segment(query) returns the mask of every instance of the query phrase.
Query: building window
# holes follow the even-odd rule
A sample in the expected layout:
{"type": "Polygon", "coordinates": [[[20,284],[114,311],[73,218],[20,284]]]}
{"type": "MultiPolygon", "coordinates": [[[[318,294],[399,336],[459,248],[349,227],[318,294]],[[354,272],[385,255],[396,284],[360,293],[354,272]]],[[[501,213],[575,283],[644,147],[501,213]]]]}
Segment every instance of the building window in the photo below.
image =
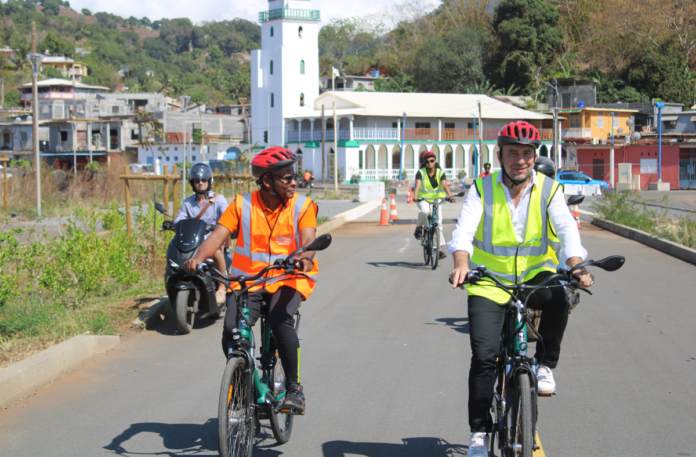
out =
{"type": "Polygon", "coordinates": [[[169,147],[165,147],[165,150],[169,151],[169,147]]]}
{"type": "Polygon", "coordinates": [[[26,132],[21,132],[20,135],[21,141],[24,142],[28,141],[28,136],[26,132]]]}
{"type": "Polygon", "coordinates": [[[299,26],[298,33],[299,37],[302,37],[303,35],[303,27],[301,26],[299,26]]]}
{"type": "Polygon", "coordinates": [[[603,129],[604,127],[604,121],[603,117],[598,117],[597,122],[597,127],[603,129]]]}
{"type": "Polygon", "coordinates": [[[570,118],[570,128],[581,128],[581,119],[579,118],[570,118]]]}
{"type": "Polygon", "coordinates": [[[177,162],[178,162],[178,156],[174,156],[174,161],[177,162]]]}
{"type": "Polygon", "coordinates": [[[174,147],[174,151],[178,151],[178,147],[174,147]]]}
{"type": "Polygon", "coordinates": [[[273,62],[271,59],[270,64],[270,74],[273,75],[273,62]]]}
{"type": "Polygon", "coordinates": [[[112,109],[112,114],[118,114],[119,112],[119,107],[117,106],[113,106],[112,109]]]}
{"type": "Polygon", "coordinates": [[[431,124],[428,122],[416,122],[415,124],[415,128],[420,129],[429,129],[431,128],[431,124]]]}
{"type": "Polygon", "coordinates": [[[68,141],[68,132],[66,131],[61,131],[60,133],[61,141],[64,142],[64,141],[68,141]]]}
{"type": "Polygon", "coordinates": [[[305,94],[301,93],[300,98],[300,106],[304,106],[304,95],[305,94]]]}
{"type": "Polygon", "coordinates": [[[445,123],[445,129],[455,129],[455,123],[445,123]]]}
{"type": "Polygon", "coordinates": [[[167,155],[165,159],[167,163],[168,162],[170,161],[170,157],[168,156],[167,155]]]}
{"type": "Polygon", "coordinates": [[[619,120],[618,118],[614,118],[613,121],[613,129],[618,129],[619,127],[619,120]]]}
{"type": "Polygon", "coordinates": [[[300,65],[300,74],[304,75],[305,73],[305,61],[303,60],[301,60],[300,65]]]}
{"type": "Polygon", "coordinates": [[[270,36],[273,37],[274,35],[274,29],[272,26],[270,29],[270,36]]]}
{"type": "Polygon", "coordinates": [[[274,106],[274,95],[272,92],[270,95],[270,107],[273,108],[274,106]]]}
{"type": "Polygon", "coordinates": [[[192,157],[192,162],[194,162],[198,159],[197,158],[194,154],[192,157]]]}

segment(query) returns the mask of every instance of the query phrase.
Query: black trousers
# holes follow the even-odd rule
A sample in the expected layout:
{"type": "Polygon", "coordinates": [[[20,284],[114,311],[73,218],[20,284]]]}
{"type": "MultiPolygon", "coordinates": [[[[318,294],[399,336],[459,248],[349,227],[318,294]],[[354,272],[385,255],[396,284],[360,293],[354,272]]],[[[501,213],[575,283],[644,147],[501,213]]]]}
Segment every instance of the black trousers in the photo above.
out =
{"type": "MultiPolygon", "coordinates": [[[[471,432],[491,432],[492,422],[490,411],[494,389],[496,360],[499,348],[501,331],[504,323],[505,307],[491,300],[481,296],[468,296],[468,314],[472,355],[468,386],[469,390],[468,411],[471,432]]],[[[538,342],[535,356],[541,364],[553,369],[557,366],[560,354],[561,343],[568,319],[569,305],[564,287],[542,290],[532,295],[528,303],[529,308],[543,311],[539,331],[543,339],[544,351],[540,350],[542,345],[538,342]]],[[[527,283],[538,284],[553,273],[543,271],[527,283]]]]}
{"type": "MultiPolygon", "coordinates": [[[[266,310],[267,319],[276,341],[278,351],[285,375],[287,384],[299,384],[300,380],[299,374],[300,348],[299,340],[295,330],[293,317],[301,302],[302,298],[301,294],[291,287],[283,286],[275,293],[271,294],[263,290],[249,293],[248,302],[250,325],[254,325],[260,316],[262,307],[266,310]]],[[[232,295],[228,301],[228,307],[225,317],[222,341],[223,351],[226,357],[228,344],[231,340],[231,332],[237,325],[236,303],[232,295]]]]}

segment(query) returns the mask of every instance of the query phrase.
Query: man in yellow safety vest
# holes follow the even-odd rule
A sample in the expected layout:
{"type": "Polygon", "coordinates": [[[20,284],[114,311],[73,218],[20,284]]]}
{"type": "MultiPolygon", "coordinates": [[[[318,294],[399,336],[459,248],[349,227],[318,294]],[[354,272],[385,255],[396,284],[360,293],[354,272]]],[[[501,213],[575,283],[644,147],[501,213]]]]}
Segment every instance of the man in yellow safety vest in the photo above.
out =
{"type": "MultiPolygon", "coordinates": [[[[500,171],[476,180],[466,199],[448,247],[454,258],[454,270],[449,274],[454,287],[465,282],[471,267],[484,265],[503,282],[538,284],[556,271],[559,263],[572,267],[585,260],[587,253],[582,245],[576,223],[568,210],[562,190],[556,181],[533,170],[541,142],[538,129],[526,122],[520,121],[505,125],[498,134],[500,171]]],[[[469,425],[472,432],[468,457],[488,457],[488,435],[492,430],[490,411],[494,390],[496,361],[506,305],[510,300],[509,295],[495,287],[478,284],[465,286],[468,293],[468,313],[472,356],[469,377],[469,425]]],[[[552,370],[558,364],[561,343],[568,318],[568,304],[564,288],[549,288],[546,296],[538,294],[529,299],[528,307],[544,311],[539,330],[543,338],[545,351],[537,349],[536,357],[540,365],[537,374],[539,394],[552,394],[556,388],[552,370]]],[[[585,269],[575,272],[581,288],[593,285],[593,277],[585,269]]]]}

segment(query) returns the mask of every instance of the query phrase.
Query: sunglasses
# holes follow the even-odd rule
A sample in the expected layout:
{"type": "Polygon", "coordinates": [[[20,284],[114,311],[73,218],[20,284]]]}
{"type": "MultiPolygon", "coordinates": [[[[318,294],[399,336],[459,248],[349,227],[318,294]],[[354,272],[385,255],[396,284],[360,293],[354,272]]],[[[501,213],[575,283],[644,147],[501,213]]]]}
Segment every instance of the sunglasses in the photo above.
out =
{"type": "Polygon", "coordinates": [[[437,161],[434,159],[430,159],[425,162],[427,163],[434,163],[437,161]]]}
{"type": "Polygon", "coordinates": [[[197,184],[200,183],[204,183],[202,182],[208,183],[208,180],[198,179],[193,179],[193,182],[197,184]]]}
{"type": "Polygon", "coordinates": [[[272,174],[273,177],[277,178],[282,182],[285,184],[289,184],[293,181],[299,182],[300,176],[299,174],[292,174],[281,176],[283,175],[278,175],[272,174]]]}

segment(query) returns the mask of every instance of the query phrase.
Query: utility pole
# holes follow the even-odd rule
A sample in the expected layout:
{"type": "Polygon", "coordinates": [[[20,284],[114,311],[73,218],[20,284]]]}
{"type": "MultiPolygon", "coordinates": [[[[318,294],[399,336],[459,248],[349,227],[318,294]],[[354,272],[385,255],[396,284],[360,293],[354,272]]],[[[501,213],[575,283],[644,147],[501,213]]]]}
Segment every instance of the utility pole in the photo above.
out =
{"type": "Polygon", "coordinates": [[[33,118],[33,126],[32,130],[35,160],[36,194],[36,204],[37,216],[41,219],[41,175],[40,170],[41,164],[40,157],[38,133],[38,95],[37,80],[43,58],[43,54],[36,54],[36,34],[35,23],[32,21],[32,53],[27,56],[30,60],[32,66],[33,98],[32,102],[33,118]]]}
{"type": "Polygon", "coordinates": [[[187,130],[186,123],[186,116],[188,104],[191,97],[183,94],[180,98],[182,102],[183,114],[184,112],[183,121],[183,130],[184,134],[183,141],[183,156],[182,179],[182,204],[186,197],[186,185],[185,187],[186,179],[186,134],[187,130]]]}
{"type": "MultiPolygon", "coordinates": [[[[482,147],[483,133],[482,114],[481,103],[479,99],[477,102],[478,106],[479,124],[479,149],[481,155],[483,151],[482,147]]],[[[477,177],[479,173],[480,175],[480,171],[478,168],[476,171],[476,175],[477,177]]],[[[479,168],[480,168],[480,161],[479,159],[477,166],[479,168]]]]}
{"type": "Polygon", "coordinates": [[[322,103],[322,135],[321,139],[322,143],[322,183],[325,184],[326,182],[326,176],[325,157],[326,153],[325,148],[326,126],[325,119],[324,106],[322,103]]]}
{"type": "Polygon", "coordinates": [[[558,150],[559,143],[558,126],[558,114],[561,108],[557,107],[552,107],[553,115],[553,154],[555,169],[558,170],[561,164],[560,165],[558,150]]]}
{"type": "Polygon", "coordinates": [[[610,184],[612,189],[616,188],[615,187],[614,166],[615,153],[614,144],[614,112],[611,112],[612,121],[611,128],[611,137],[610,160],[610,184]]]}
{"type": "Polygon", "coordinates": [[[333,171],[334,177],[335,191],[339,190],[338,189],[338,175],[337,171],[338,153],[337,147],[338,143],[338,129],[336,108],[335,91],[335,78],[339,73],[337,69],[332,67],[332,87],[333,109],[333,114],[334,146],[333,151],[334,149],[334,164],[333,171]]]}
{"type": "Polygon", "coordinates": [[[1,104],[4,108],[4,76],[0,77],[0,83],[1,87],[0,89],[1,95],[0,106],[1,104]]]}
{"type": "Polygon", "coordinates": [[[658,109],[658,182],[661,183],[662,181],[662,148],[662,110],[665,106],[665,102],[655,102],[655,105],[658,109]]]}
{"type": "Polygon", "coordinates": [[[407,115],[404,111],[403,118],[401,128],[401,151],[399,181],[399,186],[401,186],[403,172],[404,158],[404,153],[405,131],[405,123],[407,115]]]}

